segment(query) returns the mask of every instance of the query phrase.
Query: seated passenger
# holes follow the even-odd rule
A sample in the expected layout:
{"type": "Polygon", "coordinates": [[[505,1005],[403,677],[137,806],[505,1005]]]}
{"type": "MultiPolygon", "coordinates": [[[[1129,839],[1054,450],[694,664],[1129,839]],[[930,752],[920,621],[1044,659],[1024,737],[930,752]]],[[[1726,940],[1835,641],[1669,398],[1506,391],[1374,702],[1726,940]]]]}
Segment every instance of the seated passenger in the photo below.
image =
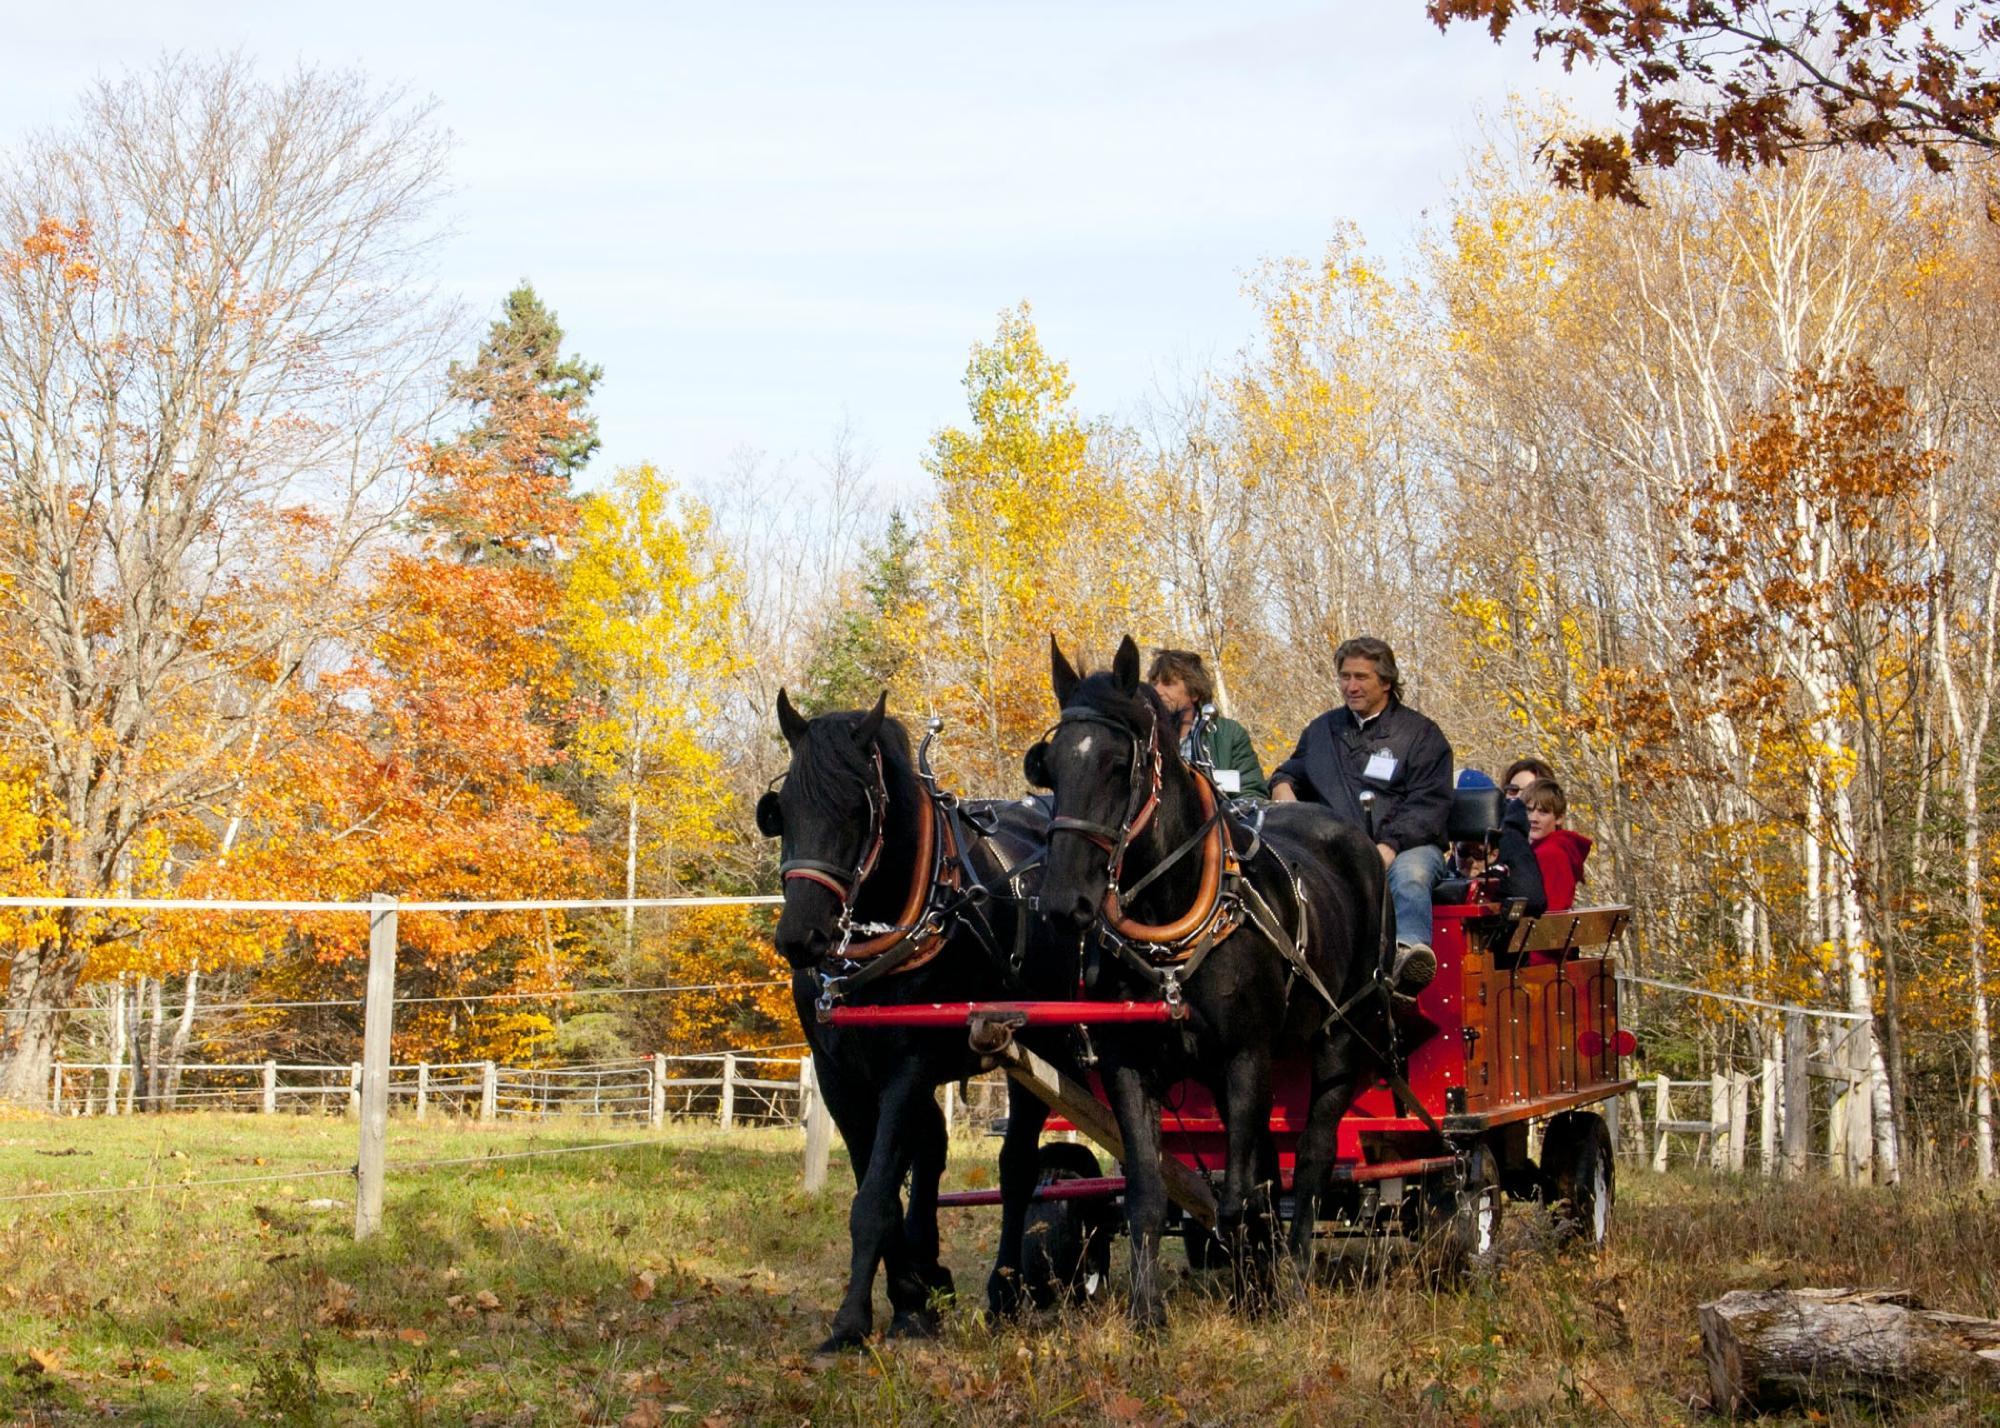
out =
{"type": "MultiPolygon", "coordinates": [[[[1200,655],[1186,650],[1158,649],[1146,678],[1174,716],[1183,757],[1193,762],[1192,731],[1199,709],[1214,702],[1214,686],[1200,655]]],[[[1269,798],[1270,789],[1247,731],[1237,721],[1218,715],[1207,725],[1205,753],[1213,770],[1217,787],[1226,794],[1269,798]]]]}
{"type": "Polygon", "coordinates": [[[1585,880],[1584,864],[1593,845],[1591,839],[1563,826],[1567,808],[1567,799],[1560,785],[1551,778],[1543,778],[1531,785],[1519,800],[1526,806],[1530,837],[1540,869],[1550,912],[1567,911],[1575,905],[1576,887],[1585,880]]]}
{"type": "Polygon", "coordinates": [[[1452,749],[1437,724],[1400,702],[1401,680],[1392,649],[1381,639],[1357,636],[1342,643],[1334,652],[1343,705],[1315,718],[1302,733],[1294,751],[1272,774],[1272,797],[1278,801],[1307,800],[1325,803],[1337,817],[1367,831],[1376,843],[1388,875],[1388,892],[1394,907],[1397,953],[1392,975],[1398,992],[1409,996],[1429,985],[1437,965],[1431,945],[1431,889],[1443,874],[1446,834],[1452,795],[1452,749]]]}
{"type": "Polygon", "coordinates": [[[1506,798],[1510,801],[1518,800],[1535,781],[1542,780],[1555,781],[1554,769],[1543,760],[1532,756],[1517,760],[1508,767],[1500,782],[1506,798]]]}
{"type": "MultiPolygon", "coordinates": [[[[1504,801],[1498,835],[1481,842],[1460,842],[1454,845],[1448,861],[1447,875],[1470,879],[1487,878],[1487,888],[1469,890],[1505,903],[1520,902],[1528,916],[1540,915],[1546,908],[1546,897],[1537,857],[1532,848],[1526,809],[1516,797],[1504,801]]],[[[1495,788],[1492,780],[1480,770],[1467,769],[1460,772],[1456,786],[1461,790],[1495,788]]]]}

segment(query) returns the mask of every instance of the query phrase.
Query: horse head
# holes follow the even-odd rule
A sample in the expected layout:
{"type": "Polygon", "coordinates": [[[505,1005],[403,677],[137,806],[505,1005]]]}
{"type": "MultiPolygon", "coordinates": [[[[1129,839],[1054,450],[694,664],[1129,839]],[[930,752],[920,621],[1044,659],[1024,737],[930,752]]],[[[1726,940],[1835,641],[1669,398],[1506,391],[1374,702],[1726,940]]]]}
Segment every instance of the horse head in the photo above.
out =
{"type": "Polygon", "coordinates": [[[778,723],[792,753],[783,781],[760,797],[755,816],[761,833],[780,839],[784,905],[775,934],[777,950],[795,970],[812,967],[840,941],[843,917],[851,912],[880,860],[890,833],[890,779],[910,767],[908,736],[898,721],[886,718],[886,693],[871,710],[829,713],[810,719],[799,714],[781,689],[777,703],[778,723]]]}
{"type": "Polygon", "coordinates": [[[1128,846],[1150,823],[1159,798],[1161,759],[1174,751],[1163,747],[1167,719],[1155,693],[1139,679],[1139,650],[1129,636],[1122,641],[1109,671],[1080,676],[1051,638],[1052,686],[1062,713],[1048,737],[1027,750],[1023,769],[1030,783],[1054,793],[1054,814],[1040,899],[1045,916],[1080,928],[1088,926],[1100,910],[1128,846]]]}

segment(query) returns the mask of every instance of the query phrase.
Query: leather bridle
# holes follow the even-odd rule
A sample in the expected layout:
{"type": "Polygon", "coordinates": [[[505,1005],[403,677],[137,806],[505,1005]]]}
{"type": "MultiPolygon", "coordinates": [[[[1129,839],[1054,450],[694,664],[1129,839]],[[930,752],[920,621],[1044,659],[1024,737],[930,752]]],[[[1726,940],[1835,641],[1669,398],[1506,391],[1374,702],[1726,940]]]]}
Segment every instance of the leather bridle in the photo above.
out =
{"type": "Polygon", "coordinates": [[[779,870],[784,883],[800,878],[824,886],[840,900],[842,924],[846,924],[861,887],[879,862],[885,840],[888,797],[884,767],[879,744],[871,747],[873,782],[865,785],[869,811],[869,827],[859,860],[851,869],[820,860],[801,858],[788,859],[780,863],[779,870]]]}
{"type": "Polygon", "coordinates": [[[1130,741],[1131,754],[1128,769],[1128,799],[1124,817],[1117,827],[1071,816],[1053,816],[1048,831],[1049,838],[1062,831],[1081,835],[1107,852],[1111,888],[1116,891],[1129,843],[1143,832],[1158,809],[1162,787],[1162,769],[1157,716],[1151,721],[1144,741],[1128,724],[1084,705],[1064,707],[1044,742],[1050,742],[1065,724],[1091,723],[1111,729],[1130,741]]]}
{"type": "Polygon", "coordinates": [[[1124,860],[1133,840],[1143,833],[1158,810],[1163,790],[1162,757],[1157,714],[1143,739],[1128,724],[1084,705],[1063,708],[1050,738],[1065,724],[1090,723],[1113,729],[1131,741],[1128,796],[1124,820],[1117,826],[1061,815],[1050,820],[1049,835],[1067,831],[1088,839],[1107,853],[1107,888],[1098,919],[1117,943],[1145,945],[1152,956],[1173,959],[1220,940],[1237,924],[1235,890],[1242,872],[1215,789],[1207,776],[1190,766],[1202,819],[1192,839],[1169,853],[1131,889],[1121,888],[1124,860]],[[1144,924],[1132,919],[1122,905],[1197,846],[1201,847],[1201,876],[1193,903],[1182,916],[1166,924],[1144,924]]]}

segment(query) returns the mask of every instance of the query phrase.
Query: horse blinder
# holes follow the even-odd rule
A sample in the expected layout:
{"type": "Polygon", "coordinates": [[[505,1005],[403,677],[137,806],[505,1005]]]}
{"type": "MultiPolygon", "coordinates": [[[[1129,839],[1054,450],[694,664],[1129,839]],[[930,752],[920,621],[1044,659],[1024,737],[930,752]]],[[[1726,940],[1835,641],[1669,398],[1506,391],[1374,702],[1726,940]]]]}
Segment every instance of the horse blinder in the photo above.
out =
{"type": "Polygon", "coordinates": [[[1023,757],[1023,772],[1029,786],[1040,789],[1051,789],[1054,783],[1048,774],[1047,763],[1049,744],[1046,739],[1029,746],[1023,757]]]}
{"type": "Polygon", "coordinates": [[[764,836],[773,838],[780,837],[783,831],[783,816],[778,793],[775,789],[766,792],[759,798],[755,810],[755,825],[764,836]]]}

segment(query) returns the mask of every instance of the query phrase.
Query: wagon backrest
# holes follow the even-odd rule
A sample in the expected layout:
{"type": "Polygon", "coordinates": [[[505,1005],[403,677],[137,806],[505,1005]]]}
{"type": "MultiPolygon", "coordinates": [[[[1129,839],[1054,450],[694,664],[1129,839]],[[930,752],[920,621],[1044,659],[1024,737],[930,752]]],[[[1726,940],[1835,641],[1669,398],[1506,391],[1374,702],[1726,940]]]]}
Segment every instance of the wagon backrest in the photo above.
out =
{"type": "Polygon", "coordinates": [[[1497,835],[1501,827],[1504,798],[1502,790],[1495,788],[1460,788],[1454,790],[1447,825],[1447,839],[1452,842],[1485,843],[1497,835]]]}

